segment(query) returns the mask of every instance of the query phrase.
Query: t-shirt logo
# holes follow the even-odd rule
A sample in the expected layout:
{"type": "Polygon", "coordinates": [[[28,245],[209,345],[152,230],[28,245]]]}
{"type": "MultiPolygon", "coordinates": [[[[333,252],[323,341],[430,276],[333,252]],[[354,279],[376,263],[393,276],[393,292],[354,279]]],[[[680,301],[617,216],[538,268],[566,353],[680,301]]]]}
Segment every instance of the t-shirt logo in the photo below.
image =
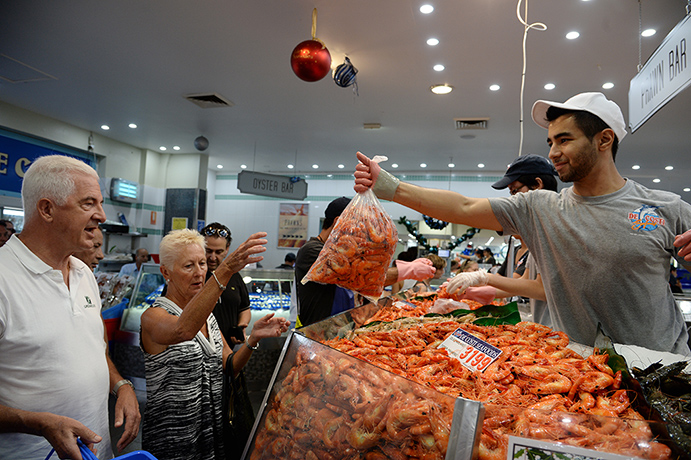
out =
{"type": "Polygon", "coordinates": [[[633,212],[629,212],[628,217],[632,224],[632,229],[637,232],[648,231],[652,231],[656,229],[660,226],[664,226],[666,224],[665,219],[661,218],[656,211],[660,206],[643,205],[633,212]]]}
{"type": "Polygon", "coordinates": [[[94,308],[95,306],[92,302],[89,296],[85,296],[85,301],[84,308],[94,308]]]}

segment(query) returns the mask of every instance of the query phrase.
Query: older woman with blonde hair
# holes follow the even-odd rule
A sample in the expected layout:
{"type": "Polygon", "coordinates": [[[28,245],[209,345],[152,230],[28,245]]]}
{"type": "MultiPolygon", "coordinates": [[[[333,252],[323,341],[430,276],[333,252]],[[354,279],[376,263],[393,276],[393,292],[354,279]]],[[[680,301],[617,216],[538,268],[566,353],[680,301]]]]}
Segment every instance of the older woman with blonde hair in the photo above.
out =
{"type": "Polygon", "coordinates": [[[289,328],[289,322],[271,313],[256,321],[251,333],[240,348],[233,353],[223,337],[211,312],[232,275],[248,264],[262,260],[258,254],[265,251],[266,233],[255,233],[224,260],[205,283],[206,268],[205,239],[196,231],[185,229],[171,232],[163,238],[159,248],[162,274],[167,282],[167,292],[141,315],[141,346],[145,356],[147,387],[147,401],[142,432],[142,447],[158,458],[169,460],[224,459],[222,399],[223,372],[237,374],[246,363],[262,338],[278,336],[289,328]]]}

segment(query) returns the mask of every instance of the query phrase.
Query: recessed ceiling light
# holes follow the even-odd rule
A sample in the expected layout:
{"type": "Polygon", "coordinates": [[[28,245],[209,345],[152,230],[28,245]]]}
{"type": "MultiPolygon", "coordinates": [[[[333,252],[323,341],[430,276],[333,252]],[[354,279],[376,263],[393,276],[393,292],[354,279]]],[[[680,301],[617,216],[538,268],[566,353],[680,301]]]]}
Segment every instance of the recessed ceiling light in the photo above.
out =
{"type": "Polygon", "coordinates": [[[176,145],[177,146],[173,146],[173,150],[179,151],[180,149],[180,147],[176,145]]]}
{"type": "Polygon", "coordinates": [[[654,29],[647,29],[643,31],[642,31],[641,35],[644,37],[650,37],[656,34],[656,30],[654,29]]]}
{"type": "Polygon", "coordinates": [[[664,169],[669,171],[674,169],[674,167],[670,165],[669,165],[665,167],[666,168],[664,169]]]}
{"type": "Polygon", "coordinates": [[[455,164],[453,163],[449,163],[448,166],[450,168],[454,168],[455,166],[455,164]]]}
{"type": "Polygon", "coordinates": [[[654,183],[658,183],[662,181],[658,178],[657,178],[653,179],[653,181],[654,183]]]}
{"type": "Polygon", "coordinates": [[[428,4],[424,4],[419,9],[421,13],[425,14],[429,14],[433,12],[434,11],[434,7],[432,5],[428,4]]]}
{"type": "Polygon", "coordinates": [[[485,166],[485,164],[481,163],[480,162],[477,166],[479,167],[477,168],[484,168],[485,166]]]}
{"type": "Polygon", "coordinates": [[[243,164],[241,164],[240,167],[242,169],[246,169],[247,167],[247,165],[243,164]]]}
{"type": "Polygon", "coordinates": [[[338,167],[339,169],[343,169],[346,167],[342,164],[339,164],[338,167]]]}
{"type": "Polygon", "coordinates": [[[109,126],[104,124],[105,125],[101,125],[101,129],[104,130],[109,130],[110,128],[109,126]]]}
{"type": "Polygon", "coordinates": [[[607,82],[602,85],[603,90],[604,89],[610,89],[614,87],[614,84],[611,82],[607,82]]]}
{"type": "Polygon", "coordinates": [[[167,149],[165,146],[161,146],[160,145],[159,150],[164,151],[168,150],[167,149]]]}
{"type": "Polygon", "coordinates": [[[294,165],[292,164],[288,164],[287,167],[289,169],[293,169],[294,167],[294,165]]]}
{"type": "Polygon", "coordinates": [[[500,85],[494,84],[489,87],[489,89],[492,91],[498,91],[500,89],[500,85]]]}
{"type": "Polygon", "coordinates": [[[551,83],[548,83],[544,85],[544,89],[548,90],[552,90],[556,88],[555,84],[551,83]]]}
{"type": "Polygon", "coordinates": [[[580,36],[579,32],[573,31],[566,34],[566,38],[570,40],[573,40],[579,37],[580,36]]]}
{"type": "Polygon", "coordinates": [[[430,90],[435,94],[442,95],[450,93],[453,89],[454,88],[450,85],[446,84],[440,84],[436,85],[431,85],[430,90]]]}
{"type": "Polygon", "coordinates": [[[433,70],[438,71],[443,71],[445,69],[444,65],[438,64],[433,66],[433,70]]]}
{"type": "Polygon", "coordinates": [[[691,190],[691,188],[687,188],[689,187],[685,188],[682,190],[685,192],[690,192],[691,190]]]}
{"type": "Polygon", "coordinates": [[[223,165],[219,164],[215,167],[217,167],[217,169],[223,169],[223,165]]]}
{"type": "Polygon", "coordinates": [[[436,38],[429,38],[426,43],[430,46],[435,46],[439,44],[439,40],[436,38]]]}
{"type": "Polygon", "coordinates": [[[318,169],[319,167],[319,165],[317,164],[313,164],[312,167],[314,169],[318,169]]]}
{"type": "Polygon", "coordinates": [[[128,126],[129,128],[136,129],[137,127],[138,126],[134,123],[130,123],[128,126]]]}
{"type": "Polygon", "coordinates": [[[396,163],[394,163],[390,166],[395,169],[399,167],[400,166],[396,163]]]}
{"type": "Polygon", "coordinates": [[[633,170],[637,170],[640,169],[640,165],[633,165],[632,168],[633,170]]]}
{"type": "Polygon", "coordinates": [[[427,164],[425,163],[421,163],[420,166],[422,168],[426,168],[427,166],[427,164]]]}

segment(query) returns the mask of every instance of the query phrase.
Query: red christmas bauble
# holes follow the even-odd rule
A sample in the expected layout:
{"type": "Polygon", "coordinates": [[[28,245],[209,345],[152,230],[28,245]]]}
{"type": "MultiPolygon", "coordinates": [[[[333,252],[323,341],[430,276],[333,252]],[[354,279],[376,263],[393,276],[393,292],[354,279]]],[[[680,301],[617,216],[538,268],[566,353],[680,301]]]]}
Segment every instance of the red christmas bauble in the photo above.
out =
{"type": "Polygon", "coordinates": [[[330,72],[331,62],[331,57],[329,52],[322,42],[315,40],[307,40],[298,44],[294,49],[291,56],[291,63],[292,69],[298,78],[308,82],[314,82],[322,79],[330,72]]]}

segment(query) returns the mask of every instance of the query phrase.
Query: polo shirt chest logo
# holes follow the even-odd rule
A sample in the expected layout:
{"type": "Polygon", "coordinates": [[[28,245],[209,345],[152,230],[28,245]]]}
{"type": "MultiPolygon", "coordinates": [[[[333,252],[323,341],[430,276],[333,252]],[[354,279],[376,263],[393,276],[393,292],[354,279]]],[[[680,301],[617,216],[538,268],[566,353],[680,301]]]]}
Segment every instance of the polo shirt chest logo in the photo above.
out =
{"type": "Polygon", "coordinates": [[[95,308],[96,306],[97,305],[93,304],[89,296],[84,296],[85,300],[84,308],[95,308]]]}
{"type": "Polygon", "coordinates": [[[643,205],[633,211],[628,213],[628,218],[632,224],[631,228],[635,231],[640,232],[645,231],[649,232],[654,230],[661,226],[667,225],[664,218],[660,217],[656,210],[662,206],[643,205]]]}

